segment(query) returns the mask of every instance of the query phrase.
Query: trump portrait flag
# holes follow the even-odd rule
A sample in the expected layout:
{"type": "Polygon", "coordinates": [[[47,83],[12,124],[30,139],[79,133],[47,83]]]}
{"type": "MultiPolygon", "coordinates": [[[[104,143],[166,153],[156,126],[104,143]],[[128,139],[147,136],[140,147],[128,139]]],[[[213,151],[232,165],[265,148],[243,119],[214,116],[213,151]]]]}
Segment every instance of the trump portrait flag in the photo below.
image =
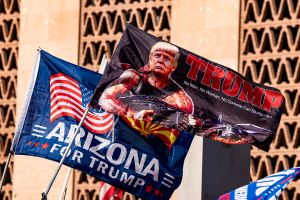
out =
{"type": "Polygon", "coordinates": [[[93,93],[101,77],[98,73],[88,70],[55,57],[40,49],[37,65],[34,70],[30,87],[27,93],[25,103],[12,145],[12,151],[17,155],[26,155],[44,158],[59,162],[78,128],[79,132],[75,136],[75,141],[63,163],[68,166],[81,171],[122,190],[133,194],[144,199],[169,199],[173,192],[179,185],[182,179],[183,163],[193,138],[190,133],[176,131],[156,125],[146,124],[142,122],[138,125],[139,130],[144,131],[142,136],[139,131],[130,128],[127,121],[122,120],[112,114],[96,109],[90,109],[79,130],[78,123],[83,116],[84,110],[88,106],[93,93]]]}
{"type": "MultiPolygon", "coordinates": [[[[130,126],[144,135],[141,123],[149,123],[153,126],[160,125],[171,129],[182,130],[228,144],[253,144],[264,150],[268,150],[271,142],[278,127],[283,110],[284,97],[278,89],[251,82],[241,75],[227,67],[218,64],[170,43],[164,41],[133,26],[128,24],[107,68],[106,69],[90,104],[95,108],[101,108],[109,112],[120,116],[130,126]]],[[[164,139],[172,137],[164,135],[164,139]]]]}

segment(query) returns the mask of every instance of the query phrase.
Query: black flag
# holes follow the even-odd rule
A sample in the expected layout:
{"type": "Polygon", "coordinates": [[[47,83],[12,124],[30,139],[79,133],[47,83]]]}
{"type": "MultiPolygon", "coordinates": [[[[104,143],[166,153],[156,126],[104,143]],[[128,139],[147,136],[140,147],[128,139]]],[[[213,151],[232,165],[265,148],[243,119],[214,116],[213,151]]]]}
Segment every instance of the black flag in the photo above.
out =
{"type": "MultiPolygon", "coordinates": [[[[278,89],[251,82],[238,73],[231,69],[211,61],[177,46],[161,40],[131,25],[128,25],[117,47],[92,99],[91,106],[96,108],[100,107],[108,112],[116,114],[132,121],[147,121],[167,127],[186,131],[228,144],[253,144],[264,150],[268,150],[279,124],[283,109],[284,98],[278,89]]],[[[128,124],[134,127],[134,122],[128,124]]]]}

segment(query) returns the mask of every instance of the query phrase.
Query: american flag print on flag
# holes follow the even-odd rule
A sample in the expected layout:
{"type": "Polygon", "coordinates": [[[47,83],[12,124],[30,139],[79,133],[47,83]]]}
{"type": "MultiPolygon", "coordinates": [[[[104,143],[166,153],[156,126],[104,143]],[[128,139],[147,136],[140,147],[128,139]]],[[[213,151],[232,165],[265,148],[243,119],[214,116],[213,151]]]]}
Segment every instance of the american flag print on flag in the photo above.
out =
{"type": "MultiPolygon", "coordinates": [[[[88,90],[82,85],[75,80],[68,76],[62,73],[58,73],[50,76],[50,84],[51,104],[50,121],[51,123],[55,120],[60,117],[72,117],[79,122],[89,101],[93,92],[88,90]]],[[[105,112],[90,111],[82,124],[91,132],[100,134],[108,132],[112,128],[113,124],[113,115],[105,112]]]]}
{"type": "Polygon", "coordinates": [[[100,184],[99,200],[121,200],[123,198],[124,192],[124,191],[113,186],[105,182],[101,181],[100,184]]]}

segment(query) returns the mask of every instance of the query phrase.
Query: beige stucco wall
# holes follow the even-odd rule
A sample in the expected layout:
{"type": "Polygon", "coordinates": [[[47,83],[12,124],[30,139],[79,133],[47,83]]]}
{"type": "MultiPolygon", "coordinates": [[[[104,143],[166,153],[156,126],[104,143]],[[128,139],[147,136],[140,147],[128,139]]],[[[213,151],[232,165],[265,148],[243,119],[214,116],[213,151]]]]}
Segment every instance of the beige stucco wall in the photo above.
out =
{"type": "MultiPolygon", "coordinates": [[[[18,116],[22,104],[29,79],[36,57],[38,47],[76,64],[78,52],[79,0],[27,0],[22,2],[21,7],[20,40],[17,99],[17,114],[18,116]]],[[[172,0],[172,9],[171,39],[173,43],[218,63],[237,69],[238,47],[238,30],[239,6],[236,0],[202,0],[196,1],[172,0]]],[[[49,181],[57,166],[57,163],[39,158],[23,156],[15,156],[14,175],[14,199],[27,200],[41,199],[41,193],[47,186],[49,181]]],[[[188,199],[193,200],[200,199],[201,191],[201,179],[202,139],[196,136],[185,163],[183,180],[181,185],[174,195],[172,199],[188,199]]],[[[59,175],[49,194],[48,199],[57,199],[59,195],[61,186],[67,170],[64,168],[59,175]]],[[[66,199],[70,199],[71,184],[69,184],[68,194],[66,199]]],[[[72,183],[71,179],[68,183],[72,183]]]]}
{"type": "MultiPolygon", "coordinates": [[[[52,54],[74,63],[77,63],[78,51],[79,25],[79,0],[26,0],[21,2],[20,33],[19,51],[17,103],[17,115],[20,116],[20,110],[22,106],[26,90],[35,61],[37,53],[37,48],[40,47],[52,54]]],[[[41,199],[41,194],[47,186],[49,181],[57,167],[57,163],[44,159],[19,155],[14,157],[14,168],[13,195],[14,199],[23,200],[30,200],[41,199]]],[[[65,175],[67,171],[64,166],[49,193],[48,199],[58,199],[65,175]]],[[[66,199],[71,199],[71,186],[72,180],[70,180],[66,199]]]]}
{"type": "MultiPolygon", "coordinates": [[[[237,70],[238,58],[239,4],[237,0],[200,0],[196,1],[174,0],[172,5],[171,42],[215,62],[237,70]]],[[[201,199],[201,184],[202,180],[201,176],[202,172],[202,140],[200,137],[196,137],[193,142],[189,153],[186,159],[184,169],[182,183],[179,188],[174,194],[172,199],[183,200],[181,199],[197,200],[201,199]]]]}

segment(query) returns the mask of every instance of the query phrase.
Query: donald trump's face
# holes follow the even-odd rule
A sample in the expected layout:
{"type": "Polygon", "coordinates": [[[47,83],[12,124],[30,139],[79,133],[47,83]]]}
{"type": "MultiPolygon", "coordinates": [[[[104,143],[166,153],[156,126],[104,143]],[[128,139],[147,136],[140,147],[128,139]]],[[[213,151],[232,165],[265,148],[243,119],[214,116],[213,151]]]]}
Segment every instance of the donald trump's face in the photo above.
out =
{"type": "Polygon", "coordinates": [[[177,65],[177,63],[175,57],[169,51],[165,51],[165,50],[164,50],[161,49],[153,51],[150,55],[149,62],[151,72],[154,73],[166,76],[168,76],[176,69],[177,65]]]}

